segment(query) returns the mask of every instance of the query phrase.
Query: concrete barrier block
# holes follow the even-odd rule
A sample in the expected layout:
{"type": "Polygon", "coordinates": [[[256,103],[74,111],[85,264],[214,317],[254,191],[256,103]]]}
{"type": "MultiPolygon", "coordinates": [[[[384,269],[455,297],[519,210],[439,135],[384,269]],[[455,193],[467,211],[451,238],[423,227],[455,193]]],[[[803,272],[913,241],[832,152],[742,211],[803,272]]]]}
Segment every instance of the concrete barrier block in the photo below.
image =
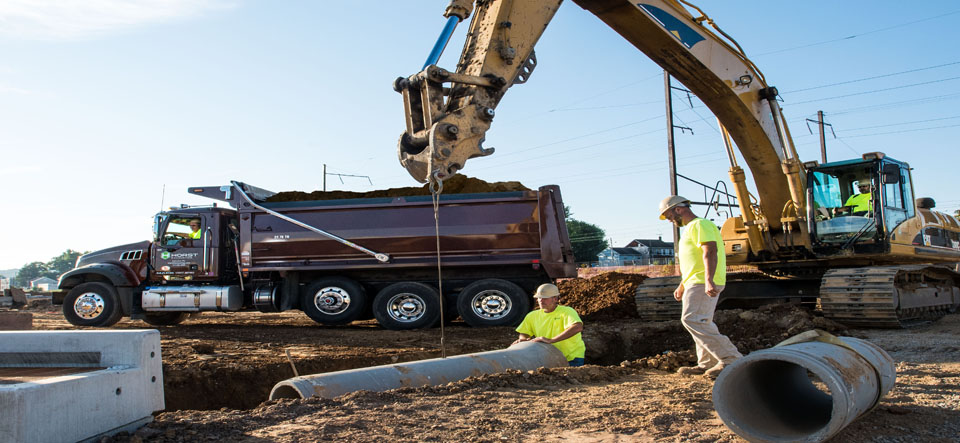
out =
{"type": "Polygon", "coordinates": [[[0,332],[0,412],[0,435],[6,441],[26,441],[49,442],[90,440],[124,431],[132,431],[152,420],[152,412],[164,410],[160,336],[157,330],[129,330],[125,331],[40,331],[0,332]]]}

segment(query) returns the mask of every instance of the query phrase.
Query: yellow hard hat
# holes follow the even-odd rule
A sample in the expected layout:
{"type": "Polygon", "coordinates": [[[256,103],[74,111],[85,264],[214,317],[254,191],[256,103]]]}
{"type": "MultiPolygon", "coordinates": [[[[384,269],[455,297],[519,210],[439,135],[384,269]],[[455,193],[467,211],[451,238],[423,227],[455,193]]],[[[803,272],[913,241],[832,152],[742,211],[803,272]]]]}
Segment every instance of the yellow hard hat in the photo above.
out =
{"type": "Polygon", "coordinates": [[[549,284],[543,284],[538,287],[536,292],[534,298],[540,299],[545,298],[551,298],[559,296],[559,291],[556,285],[547,283],[549,284]]]}
{"type": "Polygon", "coordinates": [[[660,219],[665,221],[664,213],[668,210],[679,205],[683,204],[690,205],[690,200],[678,195],[672,195],[662,200],[659,205],[660,219]]]}

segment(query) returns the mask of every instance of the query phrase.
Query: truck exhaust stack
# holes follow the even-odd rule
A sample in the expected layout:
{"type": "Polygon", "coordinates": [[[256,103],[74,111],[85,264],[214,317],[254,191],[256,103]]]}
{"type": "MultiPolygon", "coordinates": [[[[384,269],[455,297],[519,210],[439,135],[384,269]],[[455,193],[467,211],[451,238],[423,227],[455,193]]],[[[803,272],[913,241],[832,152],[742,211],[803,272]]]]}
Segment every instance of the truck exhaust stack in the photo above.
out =
{"type": "Polygon", "coordinates": [[[893,360],[884,350],[869,342],[849,337],[824,336],[811,331],[800,335],[815,336],[816,341],[787,344],[755,352],[734,362],[721,373],[713,388],[714,407],[724,423],[739,436],[751,442],[822,441],[833,436],[861,416],[873,409],[894,385],[896,374],[893,360]],[[811,379],[810,373],[822,383],[819,388],[811,379]]]}
{"type": "Polygon", "coordinates": [[[280,382],[272,389],[269,399],[318,397],[331,398],[359,390],[365,390],[379,392],[404,387],[433,386],[461,380],[468,377],[501,372],[509,369],[520,370],[533,370],[542,367],[565,367],[568,363],[562,353],[554,346],[543,343],[524,342],[511,346],[507,349],[440,358],[296,377],[280,382]]]}

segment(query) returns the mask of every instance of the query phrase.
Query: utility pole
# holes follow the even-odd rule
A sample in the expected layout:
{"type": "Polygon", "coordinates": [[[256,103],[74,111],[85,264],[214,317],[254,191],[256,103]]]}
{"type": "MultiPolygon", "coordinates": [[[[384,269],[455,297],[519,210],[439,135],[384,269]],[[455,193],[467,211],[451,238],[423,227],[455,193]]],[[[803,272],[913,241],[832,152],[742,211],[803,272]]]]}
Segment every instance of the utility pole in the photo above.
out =
{"type": "Polygon", "coordinates": [[[824,114],[822,110],[819,110],[817,116],[818,116],[817,120],[806,119],[808,130],[812,135],[812,130],[810,130],[809,123],[816,123],[819,129],[821,156],[821,163],[827,163],[827,159],[825,139],[825,126],[830,126],[831,131],[833,134],[834,138],[836,138],[832,125],[824,122],[824,114]]]}
{"type": "Polygon", "coordinates": [[[366,178],[372,187],[372,181],[369,176],[361,175],[357,175],[334,173],[327,173],[327,164],[323,164],[323,186],[322,188],[323,192],[327,192],[327,176],[330,175],[338,176],[343,184],[343,177],[351,177],[366,178]]]}
{"type": "Polygon", "coordinates": [[[818,122],[820,138],[821,152],[822,163],[827,163],[826,147],[825,143],[824,120],[823,111],[819,109],[818,114],[818,122]]]}
{"type": "MultiPolygon", "coordinates": [[[[674,126],[672,112],[672,89],[670,75],[667,71],[664,71],[665,98],[666,112],[667,136],[668,160],[670,191],[670,195],[678,195],[678,188],[676,166],[676,158],[674,138],[674,126]]],[[[679,228],[675,224],[672,229],[673,233],[674,255],[677,256],[677,246],[679,242],[679,228]]]]}

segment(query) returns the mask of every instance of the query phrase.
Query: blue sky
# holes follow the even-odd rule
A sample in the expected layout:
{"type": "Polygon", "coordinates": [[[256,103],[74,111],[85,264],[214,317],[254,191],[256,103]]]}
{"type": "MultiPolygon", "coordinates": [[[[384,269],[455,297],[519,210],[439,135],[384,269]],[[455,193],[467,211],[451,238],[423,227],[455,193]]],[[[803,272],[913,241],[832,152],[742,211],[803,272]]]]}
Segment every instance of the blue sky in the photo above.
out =
{"type": "MultiPolygon", "coordinates": [[[[0,4],[0,212],[0,270],[49,259],[66,249],[91,250],[150,238],[151,216],[164,206],[210,202],[186,195],[187,186],[224,184],[236,179],[274,191],[319,189],[324,163],[330,172],[371,178],[328,177],[328,189],[364,191],[416,184],[396,160],[396,141],[403,128],[402,101],[390,86],[393,79],[419,70],[442,26],[445,1],[355,2],[220,0],[112,0],[82,1],[6,0],[0,4]]],[[[960,2],[928,0],[921,9],[893,1],[833,1],[781,2],[742,0],[735,6],[698,2],[722,29],[735,38],[783,96],[783,107],[803,160],[819,159],[818,136],[810,134],[804,121],[823,109],[838,138],[827,137],[829,159],[857,158],[862,152],[881,151],[912,164],[917,196],[933,196],[940,210],[952,212],[960,206],[954,182],[956,157],[951,157],[960,129],[960,55],[954,45],[960,38],[960,2]]],[[[662,71],[595,17],[567,1],[537,46],[538,66],[528,83],[513,87],[501,103],[484,146],[498,148],[494,156],[470,161],[463,172],[488,181],[519,180],[530,188],[557,183],[575,217],[601,226],[619,247],[635,238],[670,237],[670,225],[657,219],[656,203],[668,193],[662,71]]],[[[713,116],[702,104],[675,92],[675,123],[694,130],[676,136],[679,172],[710,184],[727,179],[727,162],[713,116]]],[[[454,69],[466,27],[462,25],[439,65],[454,69]]],[[[681,182],[681,193],[698,200],[702,190],[681,182]]]]}

